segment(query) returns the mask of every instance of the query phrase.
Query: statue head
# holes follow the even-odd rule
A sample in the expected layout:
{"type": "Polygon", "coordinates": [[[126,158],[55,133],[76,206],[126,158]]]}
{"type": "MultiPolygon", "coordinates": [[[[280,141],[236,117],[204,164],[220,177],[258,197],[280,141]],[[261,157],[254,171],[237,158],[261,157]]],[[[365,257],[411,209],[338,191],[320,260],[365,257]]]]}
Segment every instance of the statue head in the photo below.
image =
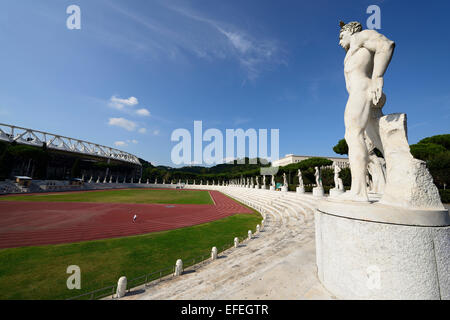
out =
{"type": "Polygon", "coordinates": [[[361,23],[357,22],[353,22],[345,23],[342,21],[340,21],[340,27],[341,27],[339,39],[340,39],[339,43],[340,47],[341,45],[347,52],[350,46],[350,39],[352,35],[358,32],[362,31],[362,27],[361,23]]]}

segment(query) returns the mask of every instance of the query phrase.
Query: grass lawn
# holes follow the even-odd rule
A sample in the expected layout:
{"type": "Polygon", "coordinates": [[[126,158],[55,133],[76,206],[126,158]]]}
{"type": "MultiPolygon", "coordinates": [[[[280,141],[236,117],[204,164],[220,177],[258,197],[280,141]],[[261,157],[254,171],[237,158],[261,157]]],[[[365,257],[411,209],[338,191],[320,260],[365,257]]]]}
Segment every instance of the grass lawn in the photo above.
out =
{"type": "MultiPolygon", "coordinates": [[[[205,224],[168,231],[121,238],[57,245],[4,249],[0,250],[0,289],[0,299],[64,299],[115,284],[121,275],[131,279],[162,269],[172,267],[180,257],[184,263],[203,254],[209,255],[212,247],[216,246],[219,250],[225,245],[232,246],[234,237],[246,238],[248,229],[254,231],[263,218],[257,213],[251,214],[239,214],[205,224]],[[69,265],[78,265],[81,270],[81,290],[67,290],[66,282],[69,275],[65,271],[69,265]]],[[[99,192],[86,193],[95,197],[99,192]]],[[[196,199],[204,199],[204,195],[198,195],[196,199]]]]}
{"type": "Polygon", "coordinates": [[[138,189],[125,189],[123,190],[117,190],[95,191],[67,193],[38,194],[30,195],[17,195],[0,197],[0,201],[30,201],[53,202],[101,202],[124,203],[138,203],[142,204],[149,203],[172,204],[214,204],[208,191],[178,190],[138,189]]]}

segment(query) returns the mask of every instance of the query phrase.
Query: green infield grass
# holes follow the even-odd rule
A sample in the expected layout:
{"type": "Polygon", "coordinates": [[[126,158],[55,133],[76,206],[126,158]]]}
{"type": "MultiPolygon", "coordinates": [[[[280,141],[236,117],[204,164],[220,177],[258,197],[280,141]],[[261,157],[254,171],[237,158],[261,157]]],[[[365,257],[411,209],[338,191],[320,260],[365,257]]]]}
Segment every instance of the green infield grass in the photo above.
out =
{"type": "Polygon", "coordinates": [[[91,202],[114,203],[138,203],[142,204],[149,203],[172,204],[214,204],[210,196],[208,191],[182,190],[172,190],[166,189],[162,190],[156,189],[124,189],[122,190],[88,191],[86,192],[66,192],[46,194],[20,195],[15,195],[0,197],[0,201],[29,201],[52,202],[91,202]]]}
{"type": "MultiPolygon", "coordinates": [[[[231,247],[234,237],[245,238],[248,230],[254,231],[263,218],[255,211],[253,214],[239,214],[205,224],[173,230],[142,235],[111,239],[56,245],[14,248],[0,250],[0,289],[0,299],[67,299],[88,292],[116,284],[120,276],[125,276],[130,280],[137,277],[174,266],[177,259],[182,259],[186,265],[194,258],[204,255],[206,259],[210,254],[212,246],[216,246],[220,251],[224,246],[231,247]],[[80,267],[81,273],[81,289],[68,290],[66,283],[69,276],[66,272],[69,265],[76,265],[80,267]]],[[[162,274],[170,274],[171,270],[167,270],[162,274]]]]}

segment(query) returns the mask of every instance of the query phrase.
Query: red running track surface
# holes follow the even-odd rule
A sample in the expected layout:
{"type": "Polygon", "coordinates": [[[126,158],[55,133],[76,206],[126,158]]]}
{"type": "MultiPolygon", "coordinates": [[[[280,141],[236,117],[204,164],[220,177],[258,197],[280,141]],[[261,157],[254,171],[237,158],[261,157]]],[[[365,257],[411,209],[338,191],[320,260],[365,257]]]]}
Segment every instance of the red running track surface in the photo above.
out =
{"type": "Polygon", "coordinates": [[[172,204],[140,204],[106,203],[58,202],[34,202],[0,201],[0,248],[5,248],[66,243],[120,237],[174,229],[213,221],[239,213],[251,213],[252,211],[217,191],[209,191],[216,205],[172,204]],[[132,217],[137,213],[137,220],[133,224],[132,217]]]}

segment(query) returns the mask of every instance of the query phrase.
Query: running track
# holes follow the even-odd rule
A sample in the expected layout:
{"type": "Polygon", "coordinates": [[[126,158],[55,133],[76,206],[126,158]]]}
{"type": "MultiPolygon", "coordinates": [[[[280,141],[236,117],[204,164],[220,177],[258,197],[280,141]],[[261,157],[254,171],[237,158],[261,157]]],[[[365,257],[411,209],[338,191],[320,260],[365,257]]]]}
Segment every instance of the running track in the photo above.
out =
{"type": "Polygon", "coordinates": [[[174,229],[213,221],[239,213],[251,213],[252,211],[217,191],[209,191],[215,205],[173,204],[137,204],[103,203],[61,202],[34,202],[0,201],[0,248],[5,248],[66,243],[120,237],[174,229]],[[134,214],[138,216],[136,223],[131,222],[134,214]]]}

